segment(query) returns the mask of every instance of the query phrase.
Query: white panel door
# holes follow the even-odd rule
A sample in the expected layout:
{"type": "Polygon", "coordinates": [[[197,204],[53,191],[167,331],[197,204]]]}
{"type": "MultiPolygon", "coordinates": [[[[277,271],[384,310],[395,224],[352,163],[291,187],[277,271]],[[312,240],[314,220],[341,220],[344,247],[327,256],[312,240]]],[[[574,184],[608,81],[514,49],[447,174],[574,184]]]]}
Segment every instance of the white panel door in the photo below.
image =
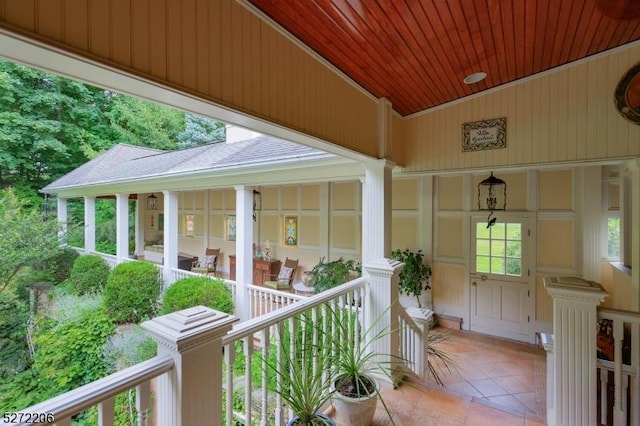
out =
{"type": "Polygon", "coordinates": [[[526,342],[530,341],[529,330],[531,307],[531,283],[527,261],[530,242],[529,220],[525,218],[511,218],[505,217],[488,228],[485,217],[473,217],[471,227],[470,322],[470,329],[477,332],[526,342]]]}

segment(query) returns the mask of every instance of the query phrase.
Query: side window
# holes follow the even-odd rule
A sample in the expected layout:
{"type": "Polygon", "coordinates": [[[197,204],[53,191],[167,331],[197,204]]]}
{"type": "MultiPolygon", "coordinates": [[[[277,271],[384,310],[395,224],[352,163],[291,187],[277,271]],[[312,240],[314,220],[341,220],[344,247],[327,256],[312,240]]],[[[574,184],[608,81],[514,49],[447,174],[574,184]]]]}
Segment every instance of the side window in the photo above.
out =
{"type": "Polygon", "coordinates": [[[621,189],[618,166],[605,166],[603,169],[603,216],[603,233],[600,235],[604,237],[602,255],[608,259],[616,261],[621,258],[621,234],[622,230],[621,221],[621,189]]]}
{"type": "Polygon", "coordinates": [[[476,272],[518,277],[522,277],[522,223],[497,223],[493,226],[488,228],[485,223],[476,223],[476,272]]]}

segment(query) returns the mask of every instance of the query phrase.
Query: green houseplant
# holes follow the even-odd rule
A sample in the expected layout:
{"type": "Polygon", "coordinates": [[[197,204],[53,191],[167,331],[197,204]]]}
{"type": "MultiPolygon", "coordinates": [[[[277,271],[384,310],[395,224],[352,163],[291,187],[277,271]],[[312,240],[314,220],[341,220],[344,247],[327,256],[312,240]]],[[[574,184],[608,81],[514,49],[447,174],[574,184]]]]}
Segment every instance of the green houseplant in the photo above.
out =
{"type": "Polygon", "coordinates": [[[423,291],[431,289],[430,282],[431,270],[430,266],[425,264],[423,260],[424,256],[421,250],[416,251],[396,249],[392,251],[392,258],[399,261],[403,262],[405,265],[399,276],[399,282],[400,292],[408,296],[412,296],[416,298],[419,307],[422,308],[421,296],[423,291]]]}
{"type": "Polygon", "coordinates": [[[294,417],[288,422],[288,426],[303,426],[336,425],[333,421],[320,411],[330,400],[333,392],[331,388],[331,371],[333,359],[329,343],[329,336],[322,332],[322,328],[317,326],[318,322],[314,322],[309,314],[303,312],[296,320],[295,331],[292,335],[289,329],[280,328],[275,346],[271,348],[271,356],[262,359],[263,365],[268,374],[274,374],[279,385],[277,391],[287,406],[292,410],[294,417]],[[280,360],[274,355],[273,351],[277,348],[281,356],[280,360]]]}
{"type": "Polygon", "coordinates": [[[341,257],[335,261],[326,262],[324,257],[321,257],[318,264],[313,267],[311,271],[311,277],[309,280],[309,285],[315,288],[316,293],[338,286],[346,282],[352,277],[359,277],[361,274],[361,265],[353,260],[345,260],[341,257]]]}
{"type": "Polygon", "coordinates": [[[393,423],[390,412],[380,393],[379,385],[376,377],[386,376],[393,382],[390,371],[394,363],[402,363],[403,359],[397,358],[387,362],[377,360],[378,354],[374,352],[373,347],[375,342],[389,334],[392,330],[384,329],[378,332],[374,332],[374,328],[382,318],[382,313],[367,329],[362,329],[359,320],[359,309],[354,306],[347,306],[333,312],[333,316],[336,320],[332,322],[334,329],[332,336],[334,379],[332,380],[334,416],[337,424],[344,425],[359,425],[366,426],[372,423],[378,400],[380,400],[393,423]]]}

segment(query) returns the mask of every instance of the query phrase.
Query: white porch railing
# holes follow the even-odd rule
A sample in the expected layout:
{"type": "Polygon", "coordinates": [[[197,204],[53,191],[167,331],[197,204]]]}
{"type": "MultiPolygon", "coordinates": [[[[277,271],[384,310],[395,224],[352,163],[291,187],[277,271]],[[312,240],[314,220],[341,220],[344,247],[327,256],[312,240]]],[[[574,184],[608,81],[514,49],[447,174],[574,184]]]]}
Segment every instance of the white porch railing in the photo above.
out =
{"type": "Polygon", "coordinates": [[[85,253],[85,249],[80,247],[70,246],[66,246],[69,248],[74,250],[80,255],[86,254],[85,253]]]}
{"type": "MultiPolygon", "coordinates": [[[[368,307],[366,292],[368,282],[366,278],[359,278],[343,285],[299,301],[268,314],[238,324],[223,339],[225,360],[223,371],[225,394],[225,411],[226,418],[222,421],[228,426],[232,426],[236,420],[246,425],[257,424],[272,424],[274,420],[276,425],[284,425],[285,415],[285,408],[282,400],[269,383],[269,377],[260,361],[274,355],[270,348],[272,331],[288,329],[293,333],[295,329],[295,317],[305,314],[321,325],[322,332],[328,333],[331,328],[329,306],[333,309],[349,306],[359,306],[364,312],[368,307]],[[241,365],[236,365],[236,347],[241,348],[244,359],[241,365]],[[256,374],[260,379],[255,383],[252,371],[258,364],[260,369],[256,374]],[[253,357],[257,350],[262,356],[253,357]],[[241,370],[241,374],[234,374],[234,370],[241,370]],[[242,409],[238,410],[239,405],[242,409]]],[[[276,364],[282,361],[282,352],[275,350],[276,364]]],[[[314,329],[314,333],[318,333],[318,329],[314,329]]]]}
{"type": "Polygon", "coordinates": [[[399,312],[400,346],[400,357],[406,361],[406,367],[418,377],[423,378],[425,369],[425,352],[424,339],[426,338],[424,328],[417,324],[414,320],[404,309],[400,309],[399,312]]]}
{"type": "Polygon", "coordinates": [[[117,264],[117,257],[114,255],[105,253],[97,252],[91,252],[91,254],[99,256],[103,258],[108,264],[111,269],[113,269],[117,264]]]}
{"type": "MultiPolygon", "coordinates": [[[[363,330],[368,329],[368,320],[384,313],[391,320],[388,307],[379,303],[379,291],[390,288],[379,278],[370,276],[360,278],[313,296],[306,298],[259,287],[246,289],[254,296],[249,299],[268,300],[272,308],[283,304],[281,308],[231,327],[236,318],[202,307],[196,307],[153,319],[143,324],[143,328],[159,343],[159,355],[152,359],[22,411],[29,412],[52,413],[58,426],[70,426],[72,415],[99,404],[99,426],[111,425],[113,420],[114,397],[127,390],[137,388],[138,426],[146,425],[149,408],[149,381],[158,376],[154,413],[159,426],[184,426],[192,424],[223,424],[231,426],[237,421],[246,425],[259,424],[284,425],[288,412],[277,392],[281,385],[268,376],[263,360],[275,356],[278,361],[283,358],[277,346],[272,348],[272,333],[287,330],[293,335],[299,323],[297,319],[304,314],[320,327],[312,328],[315,338],[324,333],[330,333],[336,321],[341,321],[340,314],[333,315],[345,309],[356,309],[363,330]]],[[[424,339],[419,326],[401,309],[395,315],[399,326],[397,342],[390,338],[378,350],[379,354],[393,353],[407,358],[410,370],[417,372],[424,368],[424,339]]],[[[360,340],[359,328],[355,328],[356,340],[360,340]]],[[[43,421],[17,424],[47,424],[43,421]]],[[[392,277],[397,280],[397,267],[392,277]]]]}
{"type": "Polygon", "coordinates": [[[115,396],[131,389],[136,389],[136,399],[137,425],[143,426],[148,424],[148,418],[152,403],[150,387],[151,379],[163,375],[173,368],[174,362],[171,357],[165,355],[156,357],[60,395],[22,411],[25,415],[13,419],[9,416],[9,424],[24,425],[50,425],[53,421],[56,426],[71,426],[71,417],[93,406],[98,405],[98,426],[109,426],[113,424],[115,396]],[[37,419],[28,414],[37,414],[37,419]]]}
{"type": "Polygon", "coordinates": [[[249,294],[249,298],[251,318],[253,318],[268,314],[272,312],[300,301],[306,299],[307,297],[294,294],[288,292],[280,291],[256,285],[248,285],[247,288],[249,294]]]}
{"type": "Polygon", "coordinates": [[[636,313],[609,309],[598,309],[598,320],[610,320],[612,325],[613,349],[613,361],[598,359],[597,364],[599,381],[600,401],[600,424],[605,425],[624,426],[628,425],[640,426],[640,313],[636,313]]]}

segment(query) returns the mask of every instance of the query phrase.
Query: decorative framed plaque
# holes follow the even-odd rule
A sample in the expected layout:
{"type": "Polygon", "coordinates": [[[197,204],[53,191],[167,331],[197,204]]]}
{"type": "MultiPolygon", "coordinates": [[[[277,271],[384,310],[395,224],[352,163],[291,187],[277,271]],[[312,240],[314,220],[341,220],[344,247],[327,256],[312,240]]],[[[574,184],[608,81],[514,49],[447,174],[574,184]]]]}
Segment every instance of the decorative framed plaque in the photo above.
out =
{"type": "Polygon", "coordinates": [[[283,242],[284,246],[294,247],[298,245],[298,216],[292,216],[288,215],[283,217],[283,242]]]}
{"type": "Polygon", "coordinates": [[[465,123],[462,126],[462,137],[463,135],[462,148],[463,152],[497,149],[506,147],[506,116],[501,118],[465,123]]]}

